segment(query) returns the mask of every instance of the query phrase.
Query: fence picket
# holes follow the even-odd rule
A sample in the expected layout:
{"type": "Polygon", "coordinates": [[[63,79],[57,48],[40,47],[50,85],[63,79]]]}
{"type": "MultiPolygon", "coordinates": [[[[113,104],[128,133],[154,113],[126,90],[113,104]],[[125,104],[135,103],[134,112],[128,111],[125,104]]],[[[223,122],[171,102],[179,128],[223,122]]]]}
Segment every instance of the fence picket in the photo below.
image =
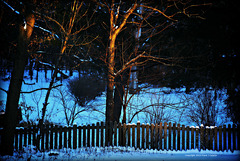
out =
{"type": "Polygon", "coordinates": [[[142,124],[142,141],[141,148],[145,150],[146,149],[145,146],[145,126],[146,125],[142,124]]]}
{"type": "Polygon", "coordinates": [[[232,129],[231,131],[231,126],[232,125],[228,124],[228,146],[227,151],[230,150],[231,150],[231,142],[232,142],[231,140],[232,136],[231,138],[231,133],[232,129]]]}
{"type": "Polygon", "coordinates": [[[141,149],[140,148],[140,122],[137,122],[137,148],[141,149]]]}
{"type": "Polygon", "coordinates": [[[90,135],[91,137],[90,132],[90,125],[88,123],[87,128],[87,147],[90,147],[90,135]]]}
{"type": "Polygon", "coordinates": [[[131,127],[128,123],[127,127],[128,135],[128,146],[132,145],[130,143],[131,135],[131,130],[130,132],[131,128],[131,127]]]}
{"type": "Polygon", "coordinates": [[[164,122],[164,149],[167,149],[167,122],[164,122]]]}
{"type": "Polygon", "coordinates": [[[194,130],[196,130],[195,141],[195,149],[196,149],[200,150],[199,145],[199,127],[195,127],[197,128],[194,130]]]}
{"type": "Polygon", "coordinates": [[[204,128],[202,125],[200,128],[200,151],[202,148],[203,150],[205,146],[204,143],[204,128]]]}
{"type": "Polygon", "coordinates": [[[123,146],[126,146],[126,124],[124,122],[123,127],[123,138],[122,136],[123,140],[123,146]]]}
{"type": "Polygon", "coordinates": [[[59,133],[59,149],[62,149],[62,130],[63,132],[62,126],[60,126],[58,127],[59,133]]]}
{"type": "Polygon", "coordinates": [[[167,150],[172,150],[171,145],[171,140],[172,142],[171,135],[172,130],[171,123],[172,122],[169,122],[168,131],[168,139],[169,137],[168,142],[168,146],[167,150]]]}
{"type": "Polygon", "coordinates": [[[77,126],[75,123],[73,126],[73,149],[76,149],[77,147],[77,126]]]}
{"type": "Polygon", "coordinates": [[[180,124],[178,124],[177,127],[177,150],[180,150],[180,124]]]}
{"type": "Polygon", "coordinates": [[[214,128],[214,150],[217,151],[218,149],[218,144],[217,144],[218,142],[217,137],[218,137],[217,133],[218,135],[217,129],[219,128],[215,127],[214,128]]]}
{"type": "Polygon", "coordinates": [[[186,137],[186,149],[189,150],[190,148],[189,149],[190,144],[190,140],[189,137],[190,139],[189,131],[190,133],[189,126],[187,126],[186,129],[187,136],[186,137]]]}
{"type": "Polygon", "coordinates": [[[223,151],[222,142],[222,126],[219,126],[219,151],[223,151]]]}
{"type": "Polygon", "coordinates": [[[176,150],[176,123],[173,123],[173,150],[176,150]]]}
{"type": "Polygon", "coordinates": [[[101,122],[101,142],[100,146],[103,147],[104,147],[104,122],[101,122]]]}
{"type": "Polygon", "coordinates": [[[193,127],[191,127],[191,148],[189,149],[194,149],[194,134],[195,128],[193,127]]]}
{"type": "Polygon", "coordinates": [[[226,138],[227,140],[226,135],[226,125],[223,125],[223,150],[226,150],[227,149],[226,144],[226,138]]]}
{"type": "Polygon", "coordinates": [[[213,150],[213,128],[210,128],[210,145],[209,149],[212,150],[213,150]]]}
{"type": "Polygon", "coordinates": [[[149,126],[150,126],[147,122],[146,129],[146,149],[150,149],[149,144],[149,126]]]}
{"type": "Polygon", "coordinates": [[[154,124],[151,124],[151,149],[155,149],[154,146],[154,124]]]}
{"type": "Polygon", "coordinates": [[[96,129],[96,146],[99,147],[99,128],[100,124],[101,123],[97,122],[96,129]]]}
{"type": "Polygon", "coordinates": [[[56,124],[54,127],[54,134],[55,132],[54,141],[54,149],[58,149],[58,127],[56,124]]]}
{"type": "Polygon", "coordinates": [[[237,150],[236,145],[236,126],[237,125],[233,124],[233,131],[232,129],[233,137],[233,145],[232,152],[235,150],[237,150]]]}
{"type": "Polygon", "coordinates": [[[135,147],[135,125],[133,123],[132,128],[132,147],[135,147]]]}
{"type": "Polygon", "coordinates": [[[95,147],[95,124],[93,123],[91,128],[92,130],[92,147],[95,147]]]}
{"type": "Polygon", "coordinates": [[[155,127],[155,148],[159,150],[158,145],[159,140],[158,135],[158,124],[156,122],[155,127]]]}
{"type": "Polygon", "coordinates": [[[185,125],[182,125],[182,150],[186,150],[185,144],[186,146],[185,141],[185,125]]]}

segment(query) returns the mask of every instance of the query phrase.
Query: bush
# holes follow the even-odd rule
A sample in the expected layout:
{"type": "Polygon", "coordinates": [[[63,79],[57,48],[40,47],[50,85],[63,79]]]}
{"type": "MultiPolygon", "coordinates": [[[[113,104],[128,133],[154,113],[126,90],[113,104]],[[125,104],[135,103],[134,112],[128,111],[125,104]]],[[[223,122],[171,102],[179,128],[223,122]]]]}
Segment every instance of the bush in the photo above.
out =
{"type": "Polygon", "coordinates": [[[75,78],[68,81],[68,88],[70,92],[76,99],[79,105],[80,106],[84,107],[85,106],[91,101],[95,99],[96,97],[101,95],[105,90],[105,83],[101,78],[101,77],[95,74],[86,75],[88,74],[84,75],[80,76],[82,77],[75,78]]]}

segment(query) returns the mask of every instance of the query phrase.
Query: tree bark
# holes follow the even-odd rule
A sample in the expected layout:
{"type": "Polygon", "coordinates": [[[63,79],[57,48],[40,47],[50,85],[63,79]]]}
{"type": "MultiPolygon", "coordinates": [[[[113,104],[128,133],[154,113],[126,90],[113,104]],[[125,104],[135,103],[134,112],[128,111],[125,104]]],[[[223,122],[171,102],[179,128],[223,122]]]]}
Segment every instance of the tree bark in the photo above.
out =
{"type": "Polygon", "coordinates": [[[18,44],[17,48],[17,52],[15,55],[13,71],[12,71],[10,83],[7,97],[6,110],[4,125],[4,131],[1,142],[2,143],[1,148],[1,154],[4,155],[13,155],[13,151],[14,133],[16,127],[17,121],[17,113],[20,94],[24,73],[24,71],[26,64],[28,56],[27,51],[27,47],[30,37],[32,33],[35,21],[35,18],[31,11],[31,10],[27,5],[26,8],[25,12],[26,22],[27,27],[23,25],[23,21],[24,20],[20,19],[19,28],[18,44]]]}
{"type": "Polygon", "coordinates": [[[123,104],[124,89],[124,85],[123,78],[121,76],[117,76],[115,80],[115,84],[114,99],[114,109],[113,113],[114,117],[114,121],[119,122],[120,116],[121,116],[121,112],[123,104]]]}

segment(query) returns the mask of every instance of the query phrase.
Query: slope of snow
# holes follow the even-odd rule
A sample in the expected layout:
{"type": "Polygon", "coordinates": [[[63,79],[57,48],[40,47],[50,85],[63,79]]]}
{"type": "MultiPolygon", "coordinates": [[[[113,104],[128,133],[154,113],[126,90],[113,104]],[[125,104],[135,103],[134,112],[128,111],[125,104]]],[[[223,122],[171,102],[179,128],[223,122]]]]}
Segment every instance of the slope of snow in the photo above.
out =
{"type": "Polygon", "coordinates": [[[116,161],[127,160],[137,160],[139,161],[144,160],[153,161],[151,160],[158,161],[210,161],[208,160],[217,161],[236,161],[240,159],[240,151],[230,152],[224,152],[208,151],[210,150],[204,151],[191,150],[187,151],[169,151],[163,150],[165,151],[149,150],[141,150],[132,148],[120,147],[116,147],[94,148],[83,148],[72,150],[74,149],[51,150],[52,151],[42,152],[36,151],[35,147],[28,147],[23,150],[23,152],[19,153],[15,152],[13,156],[0,156],[0,160],[7,161],[13,160],[17,161],[17,160],[21,161],[29,159],[33,161],[36,160],[82,160],[93,161],[112,160],[116,161]]]}

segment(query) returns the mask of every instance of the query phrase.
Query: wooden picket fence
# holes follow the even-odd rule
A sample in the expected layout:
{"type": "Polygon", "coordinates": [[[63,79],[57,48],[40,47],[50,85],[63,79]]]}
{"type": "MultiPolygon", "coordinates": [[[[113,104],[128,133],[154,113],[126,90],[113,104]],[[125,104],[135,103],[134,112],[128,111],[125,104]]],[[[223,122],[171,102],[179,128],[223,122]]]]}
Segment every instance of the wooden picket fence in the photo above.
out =
{"type": "Polygon", "coordinates": [[[39,132],[39,128],[36,126],[21,128],[16,129],[14,141],[14,146],[16,150],[22,150],[23,146],[34,145],[40,150],[45,151],[43,150],[55,149],[70,148],[74,149],[82,147],[97,147],[120,146],[133,147],[141,149],[173,150],[187,150],[191,149],[206,150],[206,149],[218,151],[229,151],[240,150],[240,128],[233,125],[215,127],[211,128],[207,127],[193,127],[172,123],[149,124],[140,124],[140,121],[136,124],[128,124],[114,123],[110,122],[106,124],[102,122],[97,124],[79,126],[75,125],[72,127],[65,127],[53,125],[47,126],[45,125],[41,133],[39,132]]]}

